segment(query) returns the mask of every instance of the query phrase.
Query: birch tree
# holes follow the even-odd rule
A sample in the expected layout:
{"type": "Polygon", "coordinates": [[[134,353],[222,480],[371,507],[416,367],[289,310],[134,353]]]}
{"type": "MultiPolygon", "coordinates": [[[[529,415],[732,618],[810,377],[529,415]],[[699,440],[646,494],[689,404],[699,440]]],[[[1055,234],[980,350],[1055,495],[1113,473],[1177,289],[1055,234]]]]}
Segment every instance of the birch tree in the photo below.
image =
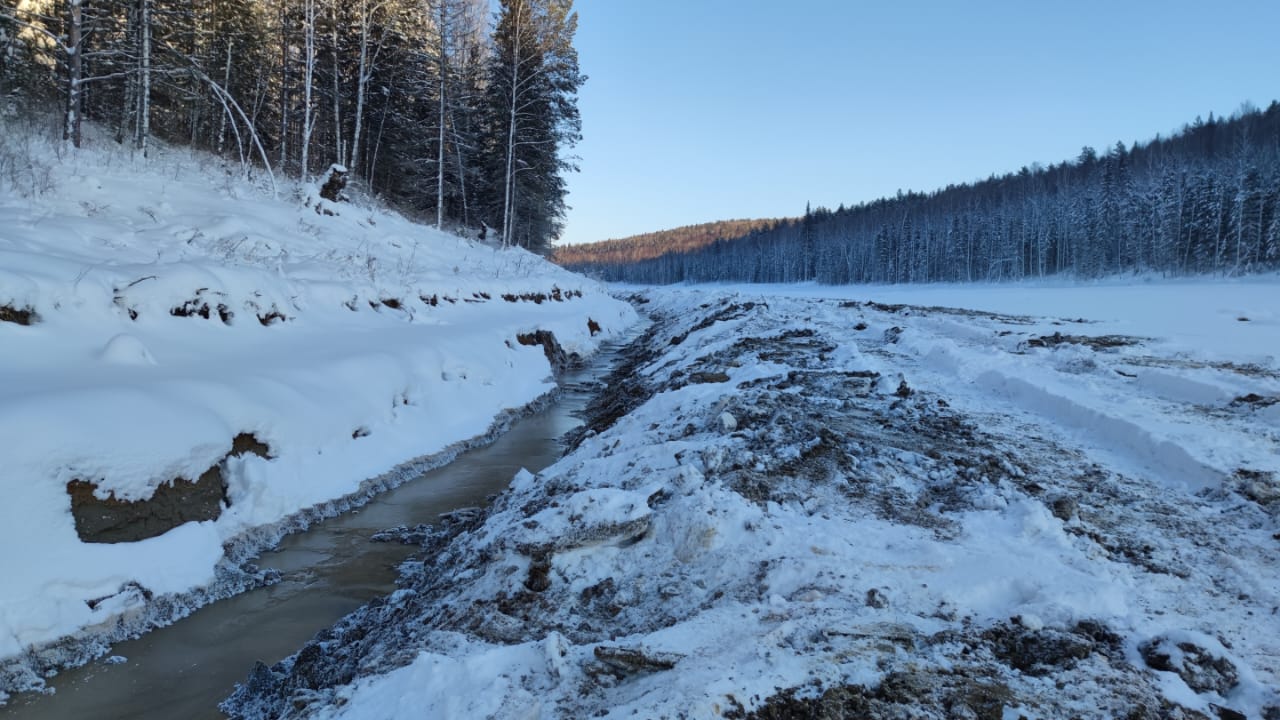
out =
{"type": "Polygon", "coordinates": [[[135,146],[146,157],[150,135],[151,97],[151,20],[152,0],[138,0],[138,32],[139,36],[137,96],[137,104],[135,120],[135,146]]]}
{"type": "Polygon", "coordinates": [[[315,121],[315,113],[313,105],[313,97],[317,52],[316,46],[317,34],[318,0],[303,0],[304,25],[303,30],[304,41],[303,68],[303,125],[300,152],[300,177],[305,182],[310,179],[309,153],[315,121]]]}
{"type": "Polygon", "coordinates": [[[559,235],[563,224],[565,188],[561,174],[576,168],[560,155],[579,139],[580,122],[576,105],[576,91],[585,78],[579,73],[576,50],[571,45],[578,21],[570,0],[501,0],[488,88],[490,158],[499,186],[489,199],[498,212],[496,218],[504,247],[516,244],[535,250],[543,250],[559,235]]]}

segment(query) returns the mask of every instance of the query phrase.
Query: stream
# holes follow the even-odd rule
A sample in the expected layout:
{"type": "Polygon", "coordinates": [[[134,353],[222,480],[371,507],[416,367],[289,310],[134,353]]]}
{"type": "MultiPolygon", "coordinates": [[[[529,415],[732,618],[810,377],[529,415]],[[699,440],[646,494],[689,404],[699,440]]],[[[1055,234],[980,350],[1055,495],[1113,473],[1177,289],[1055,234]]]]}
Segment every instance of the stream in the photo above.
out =
{"type": "Polygon", "coordinates": [[[369,542],[370,535],[388,528],[434,522],[441,513],[486,504],[486,498],[502,491],[521,467],[536,472],[555,462],[563,452],[557,439],[581,423],[579,416],[626,341],[603,347],[586,368],[570,371],[561,378],[561,398],[546,409],[521,419],[490,445],[467,452],[448,465],[429,472],[375,498],[357,510],[313,525],[309,530],[285,537],[276,549],[261,554],[255,564],[280,571],[281,582],[208,605],[172,625],[115,645],[109,655],[79,668],[65,670],[47,682],[55,693],[13,696],[0,713],[5,720],[46,720],[71,718],[197,720],[225,717],[216,707],[259,660],[271,665],[296,652],[308,639],[369,600],[394,591],[398,565],[418,549],[414,546],[369,542]]]}

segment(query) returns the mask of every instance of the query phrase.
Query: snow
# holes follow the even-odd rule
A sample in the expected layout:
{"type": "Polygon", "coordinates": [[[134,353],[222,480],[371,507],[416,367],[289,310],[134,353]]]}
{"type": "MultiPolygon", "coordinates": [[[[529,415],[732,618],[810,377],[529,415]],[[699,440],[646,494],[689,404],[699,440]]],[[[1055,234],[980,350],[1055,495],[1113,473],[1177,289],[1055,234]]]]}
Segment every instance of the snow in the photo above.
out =
{"type": "Polygon", "coordinates": [[[1273,308],[1280,278],[1077,287],[771,288],[679,288],[642,291],[657,328],[612,390],[643,402],[613,423],[599,421],[568,456],[536,476],[522,473],[476,527],[446,531],[406,573],[400,593],[349,618],[325,638],[321,655],[356,679],[316,688],[315,652],[302,672],[289,660],[248,685],[225,707],[235,714],[271,706],[287,717],[380,718],[426,713],[462,717],[712,717],[758,709],[790,692],[804,700],[841,687],[892,717],[890,706],[916,717],[992,716],[984,698],[995,698],[1000,716],[1110,718],[1169,702],[1206,714],[1217,704],[1259,718],[1280,708],[1280,565],[1274,547],[1280,532],[1280,427],[1265,400],[1280,397],[1280,349],[1273,308]],[[1142,653],[1153,644],[1176,649],[1174,661],[1231,666],[1221,686],[1192,688],[1198,666],[1181,673],[1157,669],[1142,653]],[[1129,337],[1121,344],[1088,344],[1109,334],[1129,337]]]}
{"type": "MultiPolygon", "coordinates": [[[[1208,360],[1228,360],[1238,362],[1275,363],[1280,356],[1280,305],[1277,301],[1280,275],[1272,274],[1231,278],[1200,278],[1116,277],[1087,282],[1063,281],[905,285],[824,286],[811,283],[791,285],[727,284],[701,286],[748,297],[779,295],[789,297],[866,300],[887,304],[903,303],[923,307],[946,307],[1043,318],[1091,320],[1090,334],[1121,334],[1156,338],[1173,353],[1190,353],[1208,360]]],[[[952,328],[967,327],[961,322],[952,328]]]]}
{"type": "Polygon", "coordinates": [[[528,404],[555,388],[543,349],[517,344],[516,334],[549,329],[567,352],[585,356],[636,320],[631,307],[607,296],[601,286],[518,249],[503,250],[432,230],[369,204],[332,203],[333,217],[302,206],[309,189],[282,187],[280,198],[206,156],[154,145],[149,161],[119,150],[82,150],[59,159],[60,147],[17,134],[0,139],[0,151],[19,168],[0,191],[0,308],[35,311],[37,323],[0,323],[0,436],[4,444],[0,494],[0,658],[2,662],[69,636],[89,637],[160,596],[176,597],[215,585],[229,549],[261,527],[280,526],[303,510],[365,491],[364,481],[486,433],[495,419],[528,404]],[[74,478],[94,482],[96,497],[141,501],[175,478],[194,479],[223,459],[238,433],[250,433],[270,448],[270,458],[248,455],[226,460],[229,505],[216,520],[184,524],[154,538],[119,544],[85,544],[77,534],[65,485],[74,478]],[[589,318],[601,326],[601,334],[589,333],[589,318]]]}

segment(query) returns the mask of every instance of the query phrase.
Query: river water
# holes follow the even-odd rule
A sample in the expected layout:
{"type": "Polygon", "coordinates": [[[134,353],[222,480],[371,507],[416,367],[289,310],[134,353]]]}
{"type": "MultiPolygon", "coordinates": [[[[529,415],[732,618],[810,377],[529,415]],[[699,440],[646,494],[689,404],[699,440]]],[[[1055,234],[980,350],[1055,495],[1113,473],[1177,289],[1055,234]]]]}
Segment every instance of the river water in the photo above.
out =
{"type": "Polygon", "coordinates": [[[374,498],[360,509],[312,526],[309,530],[286,537],[275,550],[260,555],[257,565],[281,571],[282,582],[211,604],[172,625],[114,646],[110,656],[62,673],[49,681],[52,695],[23,694],[12,698],[0,711],[4,720],[64,720],[69,718],[195,720],[226,717],[215,708],[259,660],[270,665],[292,654],[314,635],[369,600],[395,590],[396,566],[417,549],[396,543],[370,543],[371,534],[392,527],[435,522],[441,513],[484,504],[488,496],[502,491],[521,467],[536,472],[560,458],[559,437],[580,423],[579,416],[593,391],[616,359],[616,348],[599,353],[588,368],[567,373],[561,380],[564,391],[556,404],[518,421],[492,444],[463,454],[453,462],[374,498]]]}

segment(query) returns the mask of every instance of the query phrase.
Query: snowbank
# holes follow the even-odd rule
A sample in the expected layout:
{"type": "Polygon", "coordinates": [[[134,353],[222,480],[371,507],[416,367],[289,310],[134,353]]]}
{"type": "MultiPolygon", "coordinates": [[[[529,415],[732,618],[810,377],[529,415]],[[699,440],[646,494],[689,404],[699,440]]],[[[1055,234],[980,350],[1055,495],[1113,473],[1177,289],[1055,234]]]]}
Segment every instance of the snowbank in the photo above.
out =
{"type": "Polygon", "coordinates": [[[1272,717],[1280,711],[1279,624],[1277,426],[1262,416],[1280,394],[1280,368],[1171,350],[1140,325],[1126,339],[1094,334],[1094,324],[1060,319],[786,297],[786,295],[665,289],[642,298],[660,320],[613,376],[574,451],[538,475],[522,474],[480,519],[440,526],[425,542],[421,562],[406,564],[400,591],[351,615],[286,662],[257,668],[223,708],[236,717],[386,718],[412,714],[457,717],[1029,717],[1272,717]],[[1152,368],[1164,388],[1216,387],[1222,392],[1150,393],[1141,379],[1152,368]]]}
{"type": "MultiPolygon", "coordinates": [[[[635,321],[631,307],[608,297],[598,285],[519,249],[501,250],[417,225],[391,212],[343,203],[330,206],[336,216],[303,206],[306,189],[281,188],[279,200],[206,156],[156,147],[150,161],[113,151],[82,150],[59,160],[39,141],[8,137],[3,150],[47,174],[45,187],[9,183],[0,197],[0,437],[4,443],[0,495],[0,640],[0,661],[32,653],[64,637],[111,630],[115,621],[164,597],[178,597],[215,584],[224,547],[254,529],[277,524],[303,510],[360,491],[362,481],[487,432],[496,418],[532,402],[555,387],[544,348],[519,343],[517,335],[549,330],[566,352],[584,356],[635,321]],[[114,544],[82,542],[72,511],[67,483],[82,481],[106,503],[144,501],[179,478],[192,481],[211,471],[226,484],[217,519],[185,523],[156,537],[114,544]],[[231,456],[236,436],[251,437],[259,451],[231,456]]],[[[7,683],[37,683],[29,673],[7,683]]]]}

